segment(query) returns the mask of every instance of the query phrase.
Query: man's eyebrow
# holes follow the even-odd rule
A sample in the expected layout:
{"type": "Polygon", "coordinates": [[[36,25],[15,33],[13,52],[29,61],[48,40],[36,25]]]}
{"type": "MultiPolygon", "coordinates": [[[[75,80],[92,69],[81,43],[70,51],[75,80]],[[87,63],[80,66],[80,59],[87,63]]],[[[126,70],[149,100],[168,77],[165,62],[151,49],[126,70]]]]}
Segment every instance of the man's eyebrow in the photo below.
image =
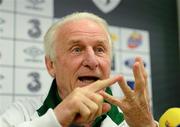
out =
{"type": "Polygon", "coordinates": [[[102,44],[108,43],[108,41],[104,39],[102,40],[98,40],[97,43],[102,44]]]}
{"type": "Polygon", "coordinates": [[[69,40],[68,45],[75,45],[80,43],[80,40],[69,40]]]}
{"type": "Polygon", "coordinates": [[[102,39],[104,40],[99,40],[97,41],[97,45],[102,46],[107,46],[109,44],[108,40],[102,39]]]}

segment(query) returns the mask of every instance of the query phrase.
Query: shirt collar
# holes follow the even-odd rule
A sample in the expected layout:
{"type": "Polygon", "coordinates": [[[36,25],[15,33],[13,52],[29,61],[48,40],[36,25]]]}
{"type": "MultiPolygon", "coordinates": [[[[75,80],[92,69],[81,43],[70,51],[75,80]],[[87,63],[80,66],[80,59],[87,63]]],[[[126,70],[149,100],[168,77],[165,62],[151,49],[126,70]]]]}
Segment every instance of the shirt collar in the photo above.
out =
{"type": "MultiPolygon", "coordinates": [[[[56,81],[55,78],[53,81],[47,97],[46,98],[43,104],[37,111],[39,116],[41,116],[45,114],[49,108],[55,109],[54,108],[60,103],[61,103],[62,100],[59,95],[58,92],[56,81]]],[[[108,115],[112,120],[113,121],[117,124],[119,125],[124,119],[124,117],[122,113],[118,111],[118,109],[115,105],[111,104],[109,105],[111,105],[111,109],[107,113],[100,116],[96,118],[94,124],[93,122],[93,127],[100,127],[101,123],[106,117],[108,115]]],[[[112,95],[112,92],[110,88],[108,88],[110,87],[106,88],[106,92],[111,95],[112,95]]]]}

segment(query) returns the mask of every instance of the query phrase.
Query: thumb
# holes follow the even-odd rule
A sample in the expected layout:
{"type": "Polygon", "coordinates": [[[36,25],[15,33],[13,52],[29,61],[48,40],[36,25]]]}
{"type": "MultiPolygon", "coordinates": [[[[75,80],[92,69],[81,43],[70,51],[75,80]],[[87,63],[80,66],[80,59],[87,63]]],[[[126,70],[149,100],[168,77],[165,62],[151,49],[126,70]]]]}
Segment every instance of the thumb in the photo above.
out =
{"type": "Polygon", "coordinates": [[[106,113],[107,112],[111,109],[111,105],[108,103],[103,103],[102,108],[102,114],[106,113]]]}

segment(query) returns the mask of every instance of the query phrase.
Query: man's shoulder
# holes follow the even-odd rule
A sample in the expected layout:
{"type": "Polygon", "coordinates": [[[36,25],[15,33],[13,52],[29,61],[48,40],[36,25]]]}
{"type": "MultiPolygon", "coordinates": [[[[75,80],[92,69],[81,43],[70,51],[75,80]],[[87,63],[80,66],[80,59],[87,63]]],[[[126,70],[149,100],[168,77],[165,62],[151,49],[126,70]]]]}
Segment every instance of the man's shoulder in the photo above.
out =
{"type": "Polygon", "coordinates": [[[42,104],[43,103],[43,99],[42,97],[38,97],[36,98],[25,98],[17,100],[7,107],[5,108],[7,109],[2,109],[5,111],[3,112],[2,112],[1,116],[5,116],[10,117],[13,115],[11,114],[16,114],[17,118],[24,117],[24,118],[32,116],[36,111],[42,104]]]}

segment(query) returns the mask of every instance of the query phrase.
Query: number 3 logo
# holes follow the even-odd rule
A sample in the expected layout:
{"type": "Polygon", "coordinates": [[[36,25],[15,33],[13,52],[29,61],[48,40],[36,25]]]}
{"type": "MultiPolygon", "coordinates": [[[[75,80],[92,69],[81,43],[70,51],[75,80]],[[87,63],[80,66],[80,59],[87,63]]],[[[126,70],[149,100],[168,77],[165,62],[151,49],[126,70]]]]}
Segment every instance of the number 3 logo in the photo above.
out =
{"type": "Polygon", "coordinates": [[[35,19],[31,19],[30,21],[29,19],[29,23],[31,23],[33,25],[31,29],[28,30],[28,35],[33,38],[37,38],[40,37],[41,33],[42,33],[40,28],[40,24],[39,20],[35,19]]]}

